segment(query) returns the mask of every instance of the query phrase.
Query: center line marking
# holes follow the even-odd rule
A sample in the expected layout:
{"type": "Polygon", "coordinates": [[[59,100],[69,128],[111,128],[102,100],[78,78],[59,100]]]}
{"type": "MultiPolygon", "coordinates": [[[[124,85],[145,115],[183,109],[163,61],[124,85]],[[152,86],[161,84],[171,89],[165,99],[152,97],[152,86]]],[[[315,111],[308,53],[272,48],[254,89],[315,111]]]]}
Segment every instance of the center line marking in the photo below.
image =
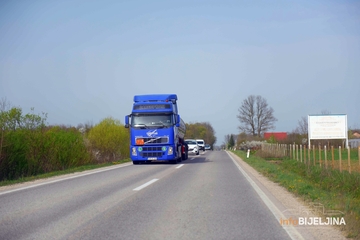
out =
{"type": "Polygon", "coordinates": [[[134,191],[138,191],[146,187],[159,180],[160,179],[154,179],[150,181],[132,190],[134,191]]]}
{"type": "Polygon", "coordinates": [[[182,164],[176,167],[177,169],[182,167],[184,164],[182,164]]]}

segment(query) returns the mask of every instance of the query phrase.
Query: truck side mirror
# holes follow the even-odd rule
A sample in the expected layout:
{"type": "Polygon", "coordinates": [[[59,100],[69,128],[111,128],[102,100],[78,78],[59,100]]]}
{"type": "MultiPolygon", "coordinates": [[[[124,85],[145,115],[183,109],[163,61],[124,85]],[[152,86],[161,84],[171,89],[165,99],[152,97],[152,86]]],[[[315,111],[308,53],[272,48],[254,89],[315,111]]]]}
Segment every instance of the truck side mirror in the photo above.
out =
{"type": "Polygon", "coordinates": [[[129,128],[129,115],[126,115],[125,118],[125,128],[129,128]]]}
{"type": "Polygon", "coordinates": [[[180,123],[181,119],[179,114],[177,114],[176,123],[176,127],[180,127],[180,123]]]}

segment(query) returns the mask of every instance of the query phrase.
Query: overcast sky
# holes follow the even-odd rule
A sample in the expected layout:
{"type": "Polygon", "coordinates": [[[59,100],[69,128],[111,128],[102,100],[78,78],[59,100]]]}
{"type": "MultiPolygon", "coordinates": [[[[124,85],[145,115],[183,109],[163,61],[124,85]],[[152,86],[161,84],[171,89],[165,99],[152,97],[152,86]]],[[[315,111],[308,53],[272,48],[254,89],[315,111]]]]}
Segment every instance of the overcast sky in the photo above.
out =
{"type": "Polygon", "coordinates": [[[124,122],[124,116],[130,113],[134,95],[154,93],[177,93],[180,115],[186,123],[210,121],[216,132],[217,144],[221,144],[226,134],[238,134],[239,121],[236,116],[242,101],[250,95],[261,95],[274,110],[274,114],[277,119],[275,131],[290,132],[296,128],[301,117],[326,111],[335,114],[348,114],[348,127],[360,128],[360,2],[343,0],[303,1],[232,1],[192,0],[170,1],[108,1],[24,0],[10,1],[0,1],[0,97],[5,98],[26,113],[34,106],[36,113],[47,112],[49,124],[77,125],[81,123],[91,122],[95,124],[106,117],[111,116],[124,122]]]}

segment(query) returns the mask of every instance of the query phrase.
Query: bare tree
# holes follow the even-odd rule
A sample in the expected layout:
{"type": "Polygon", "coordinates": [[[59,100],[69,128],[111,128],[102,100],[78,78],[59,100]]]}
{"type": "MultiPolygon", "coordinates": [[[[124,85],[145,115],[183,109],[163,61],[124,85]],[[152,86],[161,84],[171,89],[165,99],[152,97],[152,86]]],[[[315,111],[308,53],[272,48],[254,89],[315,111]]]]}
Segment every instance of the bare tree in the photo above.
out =
{"type": "Polygon", "coordinates": [[[228,134],[224,136],[224,140],[223,145],[228,146],[228,145],[230,138],[230,136],[232,135],[228,134]]]}
{"type": "Polygon", "coordinates": [[[274,123],[278,120],[274,116],[274,110],[270,107],[265,99],[258,95],[259,96],[250,95],[249,97],[243,100],[242,104],[238,110],[240,114],[237,117],[241,124],[238,128],[243,132],[252,134],[253,136],[257,136],[261,137],[262,133],[275,128],[274,123]]]}
{"type": "Polygon", "coordinates": [[[6,98],[2,98],[0,102],[0,112],[4,112],[10,109],[11,105],[11,104],[6,98]]]}
{"type": "Polygon", "coordinates": [[[303,117],[298,121],[298,125],[296,129],[295,128],[295,133],[297,133],[301,135],[307,135],[308,133],[308,119],[307,117],[303,117]]]}

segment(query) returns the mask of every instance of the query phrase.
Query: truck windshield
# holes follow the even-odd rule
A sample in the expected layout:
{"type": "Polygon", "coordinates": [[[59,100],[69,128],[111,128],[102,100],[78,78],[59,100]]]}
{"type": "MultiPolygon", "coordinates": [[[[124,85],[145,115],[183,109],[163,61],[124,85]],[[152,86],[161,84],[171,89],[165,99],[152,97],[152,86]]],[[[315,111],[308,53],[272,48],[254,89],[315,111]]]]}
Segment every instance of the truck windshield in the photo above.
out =
{"type": "Polygon", "coordinates": [[[157,115],[151,114],[134,114],[136,115],[132,115],[131,122],[131,126],[137,128],[150,128],[159,127],[163,128],[164,127],[168,127],[173,125],[173,119],[172,114],[155,114],[157,115]]]}

